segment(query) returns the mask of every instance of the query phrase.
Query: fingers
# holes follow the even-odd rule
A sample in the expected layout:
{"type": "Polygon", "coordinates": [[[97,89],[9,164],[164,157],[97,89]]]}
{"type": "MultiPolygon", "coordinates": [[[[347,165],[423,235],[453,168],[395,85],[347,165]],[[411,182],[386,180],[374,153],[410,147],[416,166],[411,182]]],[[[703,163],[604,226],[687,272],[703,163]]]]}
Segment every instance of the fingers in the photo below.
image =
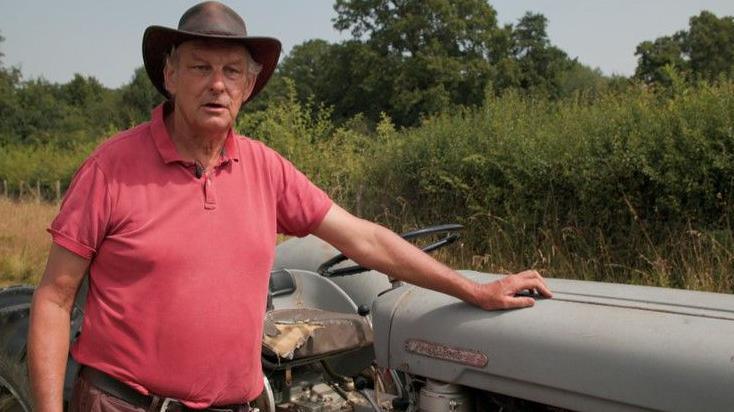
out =
{"type": "Polygon", "coordinates": [[[553,296],[544,278],[535,270],[528,270],[519,273],[520,276],[526,279],[534,279],[540,282],[543,286],[538,288],[544,296],[549,297],[553,296]]]}
{"type": "Polygon", "coordinates": [[[476,305],[488,310],[521,308],[534,306],[536,300],[531,296],[524,294],[522,297],[517,295],[525,290],[538,291],[543,297],[552,298],[552,293],[542,277],[537,271],[529,270],[516,274],[507,276],[496,281],[485,284],[477,285],[478,296],[473,300],[476,305]]]}
{"type": "Polygon", "coordinates": [[[546,283],[544,278],[535,270],[530,270],[522,272],[515,275],[510,275],[507,279],[511,280],[512,295],[524,289],[534,290],[534,289],[539,291],[541,295],[547,298],[552,298],[552,293],[546,283]]]}
{"type": "Polygon", "coordinates": [[[513,297],[508,299],[505,303],[506,305],[506,309],[522,308],[529,307],[533,306],[535,303],[535,299],[527,297],[513,297]]]}
{"type": "Polygon", "coordinates": [[[537,290],[543,296],[547,298],[552,297],[552,293],[544,283],[534,279],[521,280],[517,285],[518,290],[514,292],[516,293],[524,289],[533,290],[537,290]]]}

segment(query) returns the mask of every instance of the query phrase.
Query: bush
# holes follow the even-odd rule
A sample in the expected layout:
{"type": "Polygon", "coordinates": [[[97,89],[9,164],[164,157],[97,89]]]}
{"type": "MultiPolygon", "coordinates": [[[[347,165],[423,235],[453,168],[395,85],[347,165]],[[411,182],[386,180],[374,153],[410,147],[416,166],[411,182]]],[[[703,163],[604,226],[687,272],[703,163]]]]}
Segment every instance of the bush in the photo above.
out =
{"type": "Polygon", "coordinates": [[[482,109],[428,119],[420,128],[405,131],[386,145],[366,170],[365,181],[370,182],[371,214],[378,214],[385,210],[400,210],[398,221],[407,218],[418,224],[454,219],[470,227],[465,237],[469,250],[501,256],[492,267],[511,267],[515,270],[534,265],[553,269],[555,275],[684,286],[683,267],[673,265],[675,250],[668,250],[671,242],[680,242],[685,233],[726,233],[725,249],[732,252],[730,239],[734,182],[734,82],[678,90],[670,97],[652,93],[643,88],[632,88],[623,93],[606,93],[590,104],[580,97],[554,102],[508,94],[489,100],[482,109]],[[657,273],[649,279],[637,278],[639,267],[657,273]],[[562,268],[574,273],[557,273],[562,268]],[[578,273],[585,266],[590,273],[578,273]],[[572,266],[562,261],[576,261],[572,266]]]}

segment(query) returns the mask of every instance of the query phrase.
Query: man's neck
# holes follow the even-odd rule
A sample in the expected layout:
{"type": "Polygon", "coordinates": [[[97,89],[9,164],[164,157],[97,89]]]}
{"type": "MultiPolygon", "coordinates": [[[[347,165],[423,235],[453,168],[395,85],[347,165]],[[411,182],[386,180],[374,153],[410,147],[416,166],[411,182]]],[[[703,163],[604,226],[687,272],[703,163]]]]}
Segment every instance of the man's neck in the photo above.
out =
{"type": "Polygon", "coordinates": [[[186,160],[196,162],[206,170],[215,165],[221,154],[229,132],[229,130],[212,133],[194,130],[187,126],[186,121],[179,116],[174,111],[165,117],[165,125],[178,153],[186,160]]]}

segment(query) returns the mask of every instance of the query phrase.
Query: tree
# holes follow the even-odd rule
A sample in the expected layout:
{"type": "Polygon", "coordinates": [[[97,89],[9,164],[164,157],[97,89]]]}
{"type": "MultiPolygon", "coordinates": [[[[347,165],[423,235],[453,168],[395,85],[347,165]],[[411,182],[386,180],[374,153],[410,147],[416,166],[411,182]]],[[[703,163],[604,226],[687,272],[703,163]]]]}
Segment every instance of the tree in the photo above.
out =
{"type": "Polygon", "coordinates": [[[560,82],[562,74],[573,67],[572,61],[568,57],[566,53],[551,44],[547,34],[547,18],[541,14],[527,12],[518,22],[512,31],[512,54],[519,67],[519,86],[523,89],[545,93],[551,96],[558,96],[560,92],[560,82]]]}
{"type": "Polygon", "coordinates": [[[449,56],[477,57],[490,58],[493,50],[492,41],[497,31],[496,11],[485,1],[477,0],[392,0],[337,0],[335,7],[337,15],[334,26],[339,30],[350,30],[355,39],[364,41],[383,54],[399,54],[407,57],[415,56],[429,48],[437,48],[449,56]]]}
{"type": "MultiPolygon", "coordinates": [[[[334,26],[340,31],[349,30],[356,39],[334,51],[339,56],[359,56],[363,62],[377,60],[375,66],[355,67],[360,75],[352,80],[368,81],[367,90],[370,100],[355,101],[354,96],[349,96],[352,106],[351,110],[341,110],[336,104],[336,112],[351,112],[361,106],[360,112],[375,113],[386,110],[399,126],[416,124],[422,116],[441,111],[452,105],[476,105],[482,103],[485,88],[490,80],[493,61],[497,60],[498,51],[493,40],[499,33],[494,9],[485,1],[479,0],[399,0],[337,0],[335,7],[337,14],[334,26]],[[382,71],[379,73],[365,73],[365,70],[382,71]]],[[[351,85],[358,85],[358,81],[350,81],[351,85]]]]}
{"type": "Polygon", "coordinates": [[[21,76],[20,71],[16,68],[7,69],[0,66],[0,143],[6,144],[17,139],[14,132],[21,119],[21,114],[22,108],[18,101],[17,91],[21,80],[21,76]]]}
{"type": "Polygon", "coordinates": [[[297,86],[297,96],[301,101],[305,101],[315,95],[324,95],[324,82],[327,80],[323,74],[327,67],[332,63],[330,59],[333,46],[324,40],[318,39],[310,40],[295,46],[279,66],[279,73],[288,78],[292,79],[297,86]]]}
{"type": "Polygon", "coordinates": [[[711,12],[703,11],[698,15],[690,18],[688,31],[680,31],[671,36],[663,36],[653,41],[646,41],[639,44],[635,54],[638,58],[638,64],[635,74],[636,78],[650,84],[656,83],[669,84],[671,80],[666,73],[671,73],[671,69],[693,80],[714,80],[721,76],[731,76],[734,71],[734,18],[730,17],[719,18],[711,12]]]}
{"type": "MultiPolygon", "coordinates": [[[[0,52],[0,70],[3,66],[3,62],[2,58],[5,56],[3,52],[1,50],[0,52]]],[[[0,36],[0,43],[1,45],[4,41],[5,39],[1,34],[0,36]]]]}
{"type": "Polygon", "coordinates": [[[593,97],[599,95],[600,92],[607,90],[610,80],[601,73],[600,68],[593,69],[580,63],[574,59],[569,65],[570,67],[559,74],[557,79],[558,83],[558,92],[560,97],[566,97],[571,96],[577,92],[586,93],[593,97]]]}
{"type": "Polygon", "coordinates": [[[680,32],[673,36],[664,36],[659,38],[652,42],[646,41],[639,44],[636,49],[635,55],[639,56],[638,63],[634,76],[648,84],[656,83],[665,84],[669,84],[670,80],[665,69],[666,66],[671,66],[683,70],[687,65],[682,54],[682,40],[684,33],[680,32]]]}
{"type": "MultiPolygon", "coordinates": [[[[579,87],[595,87],[604,77],[568,57],[566,53],[551,44],[546,31],[547,19],[541,14],[528,13],[515,25],[498,26],[494,9],[485,0],[336,0],[334,28],[352,33],[353,39],[332,45],[322,40],[311,40],[296,46],[284,60],[273,82],[281,76],[293,79],[300,102],[305,103],[311,99],[315,108],[321,104],[332,107],[333,120],[343,121],[361,113],[374,124],[382,112],[387,113],[399,127],[417,125],[424,117],[461,107],[482,105],[489,89],[499,93],[508,88],[520,88],[556,98],[570,94],[579,87]]],[[[256,105],[263,105],[268,99],[261,99],[256,105]]]]}
{"type": "Polygon", "coordinates": [[[322,71],[323,77],[316,85],[317,98],[315,103],[333,107],[333,118],[340,122],[348,119],[360,113],[364,113],[368,118],[374,120],[378,118],[381,111],[394,112],[391,99],[398,91],[395,86],[397,68],[399,63],[394,56],[383,56],[364,43],[357,41],[347,41],[333,46],[330,50],[328,56],[329,63],[324,66],[322,71]]]}
{"type": "MultiPolygon", "coordinates": [[[[67,132],[71,123],[68,118],[69,112],[69,107],[67,103],[59,100],[59,86],[41,78],[22,82],[16,89],[16,104],[18,105],[17,122],[13,127],[13,132],[16,141],[23,143],[45,143],[58,137],[59,132],[67,132]]],[[[83,127],[82,123],[75,126],[83,127]]]]}
{"type": "Polygon", "coordinates": [[[713,13],[704,10],[700,15],[691,17],[689,30],[683,40],[682,49],[689,62],[690,71],[700,78],[707,80],[715,80],[720,74],[731,75],[734,68],[734,18],[730,17],[717,18],[713,13]]]}
{"type": "MultiPolygon", "coordinates": [[[[361,113],[375,119],[379,117],[380,111],[385,110],[390,99],[392,87],[388,85],[394,80],[393,72],[382,69],[390,66],[387,62],[389,57],[380,55],[363,42],[352,40],[336,44],[330,44],[322,40],[310,40],[294,47],[281,64],[277,74],[271,82],[275,81],[274,96],[268,96],[268,99],[284,99],[286,95],[281,88],[282,79],[289,78],[295,86],[297,99],[302,103],[312,102],[309,106],[318,111],[321,105],[333,108],[331,112],[334,120],[341,122],[361,113]]],[[[269,84],[265,90],[271,89],[273,85],[269,84]]]]}
{"type": "MultiPolygon", "coordinates": [[[[12,138],[12,133],[13,127],[17,120],[17,114],[18,108],[16,94],[16,90],[17,86],[20,81],[20,74],[18,70],[9,69],[3,68],[2,58],[4,55],[0,50],[0,143],[5,144],[9,143],[12,138]]],[[[0,34],[0,45],[6,39],[0,34]]]]}
{"type": "Polygon", "coordinates": [[[60,86],[60,91],[58,97],[73,106],[86,108],[98,104],[102,99],[106,89],[97,79],[92,76],[86,77],[76,72],[73,78],[70,82],[60,86]]]}
{"type": "Polygon", "coordinates": [[[288,87],[285,76],[278,71],[276,71],[269,80],[267,85],[253,100],[249,101],[241,107],[240,111],[251,113],[265,110],[275,104],[287,101],[288,95],[288,87]]]}
{"type": "Polygon", "coordinates": [[[136,69],[130,82],[119,89],[121,105],[119,109],[119,116],[122,128],[126,128],[140,123],[146,121],[150,118],[150,113],[153,108],[163,102],[164,99],[150,81],[144,67],[141,66],[136,69]]]}

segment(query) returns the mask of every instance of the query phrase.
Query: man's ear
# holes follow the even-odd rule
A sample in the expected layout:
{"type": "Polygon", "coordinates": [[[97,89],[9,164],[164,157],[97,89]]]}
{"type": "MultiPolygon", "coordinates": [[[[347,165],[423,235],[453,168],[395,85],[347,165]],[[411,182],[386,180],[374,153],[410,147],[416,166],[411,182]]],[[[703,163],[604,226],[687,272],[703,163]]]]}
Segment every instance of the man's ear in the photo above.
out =
{"type": "Polygon", "coordinates": [[[177,74],[176,69],[173,64],[167,61],[165,65],[163,70],[164,78],[164,85],[166,90],[171,96],[175,96],[176,86],[176,78],[177,74]]]}
{"type": "Polygon", "coordinates": [[[243,97],[242,99],[242,103],[245,103],[249,98],[254,88],[256,82],[257,76],[258,75],[248,75],[244,89],[243,97]]]}

